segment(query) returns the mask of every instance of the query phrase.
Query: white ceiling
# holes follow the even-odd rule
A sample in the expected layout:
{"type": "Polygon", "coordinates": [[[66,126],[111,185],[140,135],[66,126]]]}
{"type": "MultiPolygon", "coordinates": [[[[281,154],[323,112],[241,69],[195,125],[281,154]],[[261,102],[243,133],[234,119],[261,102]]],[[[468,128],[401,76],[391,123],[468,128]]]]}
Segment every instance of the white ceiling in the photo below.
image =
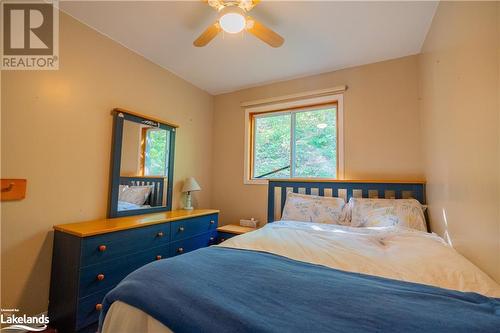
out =
{"type": "Polygon", "coordinates": [[[437,2],[330,2],[295,1],[291,2],[276,1],[262,2],[252,10],[251,15],[286,38],[282,48],[275,49],[248,34],[220,35],[204,48],[197,48],[192,45],[193,40],[210,24],[214,22],[217,16],[216,11],[201,1],[98,1],[71,1],[60,3],[61,9],[97,30],[195,85],[213,94],[237,90],[266,83],[315,74],[419,53],[435,11],[437,2]]]}

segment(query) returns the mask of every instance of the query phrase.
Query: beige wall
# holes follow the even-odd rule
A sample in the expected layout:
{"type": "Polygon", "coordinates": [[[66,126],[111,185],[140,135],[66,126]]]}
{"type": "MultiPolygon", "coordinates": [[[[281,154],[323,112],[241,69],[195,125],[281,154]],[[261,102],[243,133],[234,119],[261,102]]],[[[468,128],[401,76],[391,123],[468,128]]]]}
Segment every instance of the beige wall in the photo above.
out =
{"type": "Polygon", "coordinates": [[[188,176],[195,176],[204,190],[195,194],[196,205],[210,207],[212,142],[213,97],[65,15],[61,15],[60,30],[60,71],[2,71],[2,125],[1,147],[2,178],[16,177],[29,179],[27,197],[24,201],[2,203],[1,239],[2,263],[1,275],[2,307],[17,307],[28,313],[38,313],[47,309],[52,246],[51,225],[105,217],[106,213],[112,124],[111,109],[118,106],[167,120],[181,125],[177,133],[174,194],[174,207],[179,207],[181,180],[188,176]]]}
{"type": "Polygon", "coordinates": [[[427,180],[427,195],[432,229],[450,240],[456,249],[500,282],[500,236],[499,129],[499,53],[498,3],[442,2],[439,6],[424,44],[419,67],[421,108],[423,124],[423,150],[425,154],[425,172],[427,180]]]}
{"type": "Polygon", "coordinates": [[[402,58],[279,83],[272,84],[221,95],[215,97],[213,174],[212,201],[213,205],[221,210],[221,224],[238,222],[240,218],[256,217],[262,221],[266,221],[267,197],[267,185],[243,185],[244,160],[244,110],[240,106],[241,102],[296,93],[347,84],[348,88],[344,95],[345,171],[345,179],[423,179],[422,158],[417,93],[417,56],[402,58]]]}

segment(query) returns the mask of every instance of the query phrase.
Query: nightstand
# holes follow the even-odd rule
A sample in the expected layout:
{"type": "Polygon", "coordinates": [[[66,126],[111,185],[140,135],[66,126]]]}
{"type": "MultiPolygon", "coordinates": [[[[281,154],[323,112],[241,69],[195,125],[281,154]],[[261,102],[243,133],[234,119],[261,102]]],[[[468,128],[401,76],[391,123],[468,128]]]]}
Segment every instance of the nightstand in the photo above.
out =
{"type": "Polygon", "coordinates": [[[222,226],[218,228],[217,227],[218,237],[218,243],[220,243],[234,236],[257,230],[257,228],[246,227],[238,225],[233,224],[229,224],[229,225],[222,226]]]}

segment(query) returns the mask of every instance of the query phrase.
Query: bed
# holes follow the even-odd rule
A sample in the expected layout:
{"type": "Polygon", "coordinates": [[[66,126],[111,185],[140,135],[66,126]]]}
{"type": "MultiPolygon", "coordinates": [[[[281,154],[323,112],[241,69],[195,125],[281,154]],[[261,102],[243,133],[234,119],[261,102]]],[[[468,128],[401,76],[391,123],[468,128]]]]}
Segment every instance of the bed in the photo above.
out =
{"type": "Polygon", "coordinates": [[[398,227],[354,227],[345,225],[279,220],[289,192],[310,195],[344,197],[348,200],[355,197],[414,198],[425,205],[425,187],[424,183],[271,181],[269,185],[268,202],[268,224],[259,230],[232,238],[221,244],[150,264],[132,273],[105,297],[100,328],[102,332],[191,332],[195,331],[218,332],[275,332],[279,331],[370,332],[500,332],[500,286],[436,235],[428,232],[398,227]]]}

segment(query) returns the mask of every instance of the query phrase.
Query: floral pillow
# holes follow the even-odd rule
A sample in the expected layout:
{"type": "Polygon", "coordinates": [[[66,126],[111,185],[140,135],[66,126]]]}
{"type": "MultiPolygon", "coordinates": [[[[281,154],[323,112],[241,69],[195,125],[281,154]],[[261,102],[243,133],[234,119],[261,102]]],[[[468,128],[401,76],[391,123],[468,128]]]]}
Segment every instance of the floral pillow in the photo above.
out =
{"type": "Polygon", "coordinates": [[[119,201],[122,201],[138,205],[143,205],[152,191],[152,186],[146,185],[148,186],[130,186],[120,187],[119,191],[119,201]]]}
{"type": "Polygon", "coordinates": [[[423,231],[427,231],[424,213],[422,206],[416,199],[377,199],[355,198],[350,198],[348,205],[350,210],[351,220],[351,226],[358,227],[397,225],[423,231]]]}
{"type": "Polygon", "coordinates": [[[383,227],[394,226],[399,225],[399,217],[393,213],[393,207],[383,207],[379,208],[369,211],[366,216],[364,220],[363,227],[383,227]]]}
{"type": "Polygon", "coordinates": [[[343,224],[342,213],[343,208],[345,205],[345,201],[341,198],[299,194],[291,192],[288,192],[282,215],[281,220],[289,220],[305,222],[339,224],[343,224]]]}

